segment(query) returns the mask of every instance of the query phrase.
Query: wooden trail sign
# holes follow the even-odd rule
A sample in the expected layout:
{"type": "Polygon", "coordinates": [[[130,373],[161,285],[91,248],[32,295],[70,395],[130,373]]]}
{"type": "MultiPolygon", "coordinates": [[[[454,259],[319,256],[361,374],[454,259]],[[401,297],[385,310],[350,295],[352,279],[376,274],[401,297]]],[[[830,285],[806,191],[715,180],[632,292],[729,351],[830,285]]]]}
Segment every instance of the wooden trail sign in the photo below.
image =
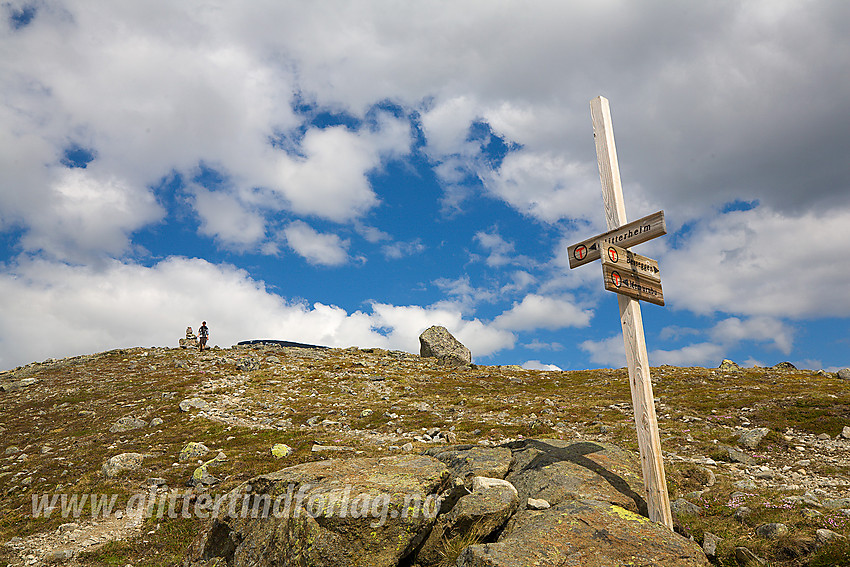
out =
{"type": "Polygon", "coordinates": [[[591,262],[600,258],[599,241],[615,244],[625,248],[642,243],[667,233],[663,210],[652,214],[599,235],[591,237],[568,247],[568,256],[571,269],[591,262]]]}
{"type": "Polygon", "coordinates": [[[637,299],[664,306],[664,302],[660,274],[657,261],[637,254],[613,244],[605,244],[601,241],[597,244],[601,251],[604,285],[605,289],[637,299]]]}
{"type": "MultiPolygon", "coordinates": [[[[673,529],[673,525],[662,455],[641,312],[639,301],[621,293],[617,294],[628,369],[633,408],[650,519],[673,529]]],[[[591,111],[608,233],[569,247],[571,268],[592,261],[589,257],[592,245],[596,247],[595,258],[601,258],[600,238],[604,244],[615,244],[623,248],[639,243],[625,239],[617,242],[605,241],[604,237],[625,230],[633,230],[627,220],[608,100],[601,96],[590,101],[591,111]],[[574,254],[584,244],[587,254],[574,266],[573,262],[574,254]]],[[[640,242],[666,233],[661,212],[661,224],[663,230],[656,228],[651,237],[647,231],[641,233],[649,237],[640,242]]]]}

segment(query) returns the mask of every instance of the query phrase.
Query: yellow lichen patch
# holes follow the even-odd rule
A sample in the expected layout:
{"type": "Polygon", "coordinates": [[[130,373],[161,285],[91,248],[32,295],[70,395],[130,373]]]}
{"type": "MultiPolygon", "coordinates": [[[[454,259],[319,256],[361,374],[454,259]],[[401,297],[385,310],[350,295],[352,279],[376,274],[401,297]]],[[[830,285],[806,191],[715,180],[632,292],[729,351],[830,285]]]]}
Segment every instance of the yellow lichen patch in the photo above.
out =
{"type": "Polygon", "coordinates": [[[611,512],[616,515],[624,519],[632,521],[636,521],[642,523],[650,522],[649,519],[636,513],[615,505],[611,505],[611,512]]]}

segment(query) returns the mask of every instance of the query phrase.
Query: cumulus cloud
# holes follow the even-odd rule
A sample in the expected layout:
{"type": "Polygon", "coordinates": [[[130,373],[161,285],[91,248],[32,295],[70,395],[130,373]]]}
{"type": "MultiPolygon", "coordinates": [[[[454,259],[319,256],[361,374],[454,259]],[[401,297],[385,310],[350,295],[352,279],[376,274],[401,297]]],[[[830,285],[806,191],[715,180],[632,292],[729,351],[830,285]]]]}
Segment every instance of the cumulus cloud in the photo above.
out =
{"type": "Polygon", "coordinates": [[[68,168],[58,173],[56,178],[38,202],[30,202],[19,212],[28,223],[21,243],[25,250],[42,251],[49,256],[76,261],[89,261],[101,255],[121,256],[130,246],[129,236],[131,232],[162,218],[164,211],[149,191],[137,191],[122,179],[77,168],[68,168]]]}
{"type": "Polygon", "coordinates": [[[556,365],[550,364],[545,364],[538,360],[529,360],[522,364],[522,368],[529,370],[557,371],[561,371],[562,369],[556,365]]]}
{"type": "MultiPolygon", "coordinates": [[[[666,253],[662,260],[665,296],[670,306],[705,314],[719,312],[750,317],[797,318],[823,316],[850,316],[850,297],[838,283],[850,279],[850,264],[838,260],[843,257],[844,243],[850,242],[850,210],[838,208],[828,213],[816,214],[811,212],[792,216],[761,206],[750,210],[725,213],[695,224],[680,246],[666,253]]],[[[788,339],[779,339],[783,348],[789,344],[788,339]]]]}
{"type": "Polygon", "coordinates": [[[306,132],[300,146],[300,154],[276,153],[267,181],[271,189],[281,195],[287,204],[288,209],[300,215],[312,215],[340,222],[356,219],[377,204],[379,200],[371,186],[366,174],[380,166],[383,157],[407,154],[412,140],[407,122],[384,116],[380,123],[380,128],[375,131],[365,129],[356,132],[344,127],[312,128],[306,132]]]}
{"type": "Polygon", "coordinates": [[[588,219],[597,217],[602,200],[591,198],[599,193],[598,182],[595,178],[595,171],[586,163],[566,161],[561,155],[543,154],[522,150],[508,154],[498,169],[490,173],[485,179],[485,184],[489,191],[521,212],[542,221],[552,223],[565,218],[588,219]]]}
{"type": "Polygon", "coordinates": [[[598,341],[590,340],[586,340],[579,344],[580,348],[588,354],[591,362],[602,365],[618,368],[624,367],[626,363],[625,350],[623,340],[621,335],[615,335],[606,339],[598,341]]]}
{"type": "Polygon", "coordinates": [[[312,264],[324,266],[337,266],[348,262],[347,250],[351,241],[341,239],[338,235],[334,234],[319,233],[303,221],[293,221],[283,231],[289,247],[312,264]]]}
{"type": "Polygon", "coordinates": [[[422,253],[426,248],[421,239],[417,239],[407,242],[395,242],[382,246],[381,250],[385,257],[389,259],[400,259],[404,257],[422,253]]]}
{"type": "Polygon", "coordinates": [[[431,325],[444,325],[480,358],[514,346],[515,335],[476,319],[465,319],[458,310],[373,303],[369,312],[350,312],[333,305],[289,301],[269,291],[262,282],[252,279],[245,271],[226,264],[216,265],[204,260],[173,257],[149,267],[112,261],[101,269],[43,260],[24,260],[0,276],[0,294],[4,299],[3,316],[0,320],[0,368],[8,368],[48,357],[59,357],[129,346],[175,346],[187,326],[194,327],[207,320],[211,330],[211,343],[227,347],[245,339],[274,338],[338,347],[369,346],[419,352],[418,335],[431,325]]]}
{"type": "Polygon", "coordinates": [[[568,327],[584,327],[588,325],[593,314],[592,310],[583,310],[570,299],[566,299],[533,294],[527,294],[520,303],[514,303],[513,307],[495,318],[494,325],[500,328],[518,331],[526,331],[538,329],[548,329],[553,330],[568,327]]]}
{"type": "Polygon", "coordinates": [[[262,215],[250,210],[233,195],[222,191],[209,191],[199,186],[195,186],[192,190],[194,197],[193,205],[201,220],[200,229],[201,233],[215,238],[227,245],[239,248],[246,248],[259,243],[265,238],[266,232],[265,220],[262,215]]]}

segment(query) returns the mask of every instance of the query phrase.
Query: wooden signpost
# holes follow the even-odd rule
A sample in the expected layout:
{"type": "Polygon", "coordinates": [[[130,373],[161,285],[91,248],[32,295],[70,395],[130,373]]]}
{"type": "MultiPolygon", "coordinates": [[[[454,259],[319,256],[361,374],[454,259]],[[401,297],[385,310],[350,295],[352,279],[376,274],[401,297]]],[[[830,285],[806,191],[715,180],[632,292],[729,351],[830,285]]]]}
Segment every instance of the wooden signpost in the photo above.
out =
{"type": "Polygon", "coordinates": [[[647,505],[650,519],[673,529],[672,517],[666,483],[646,346],[639,300],[644,300],[663,305],[663,300],[658,263],[648,258],[631,253],[626,248],[667,233],[662,210],[632,223],[627,222],[608,99],[600,96],[591,101],[591,112],[608,232],[590,238],[568,248],[571,269],[602,258],[605,287],[617,293],[643,476],[647,492],[647,505]]]}

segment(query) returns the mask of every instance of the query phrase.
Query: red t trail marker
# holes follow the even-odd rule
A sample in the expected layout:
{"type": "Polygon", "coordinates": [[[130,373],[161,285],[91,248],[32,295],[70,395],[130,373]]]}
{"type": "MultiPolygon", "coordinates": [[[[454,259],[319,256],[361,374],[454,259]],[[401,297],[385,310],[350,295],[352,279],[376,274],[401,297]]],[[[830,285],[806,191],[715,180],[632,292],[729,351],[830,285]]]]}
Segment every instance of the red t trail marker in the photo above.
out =
{"type": "Polygon", "coordinates": [[[590,102],[594,133],[608,232],[590,238],[567,248],[571,269],[598,259],[602,259],[604,287],[617,293],[643,476],[647,492],[646,497],[650,520],[666,525],[671,531],[673,527],[653,395],[649,365],[639,299],[663,305],[658,263],[648,258],[634,254],[628,248],[667,233],[663,210],[633,222],[627,223],[625,207],[608,100],[600,96],[590,102]]]}

